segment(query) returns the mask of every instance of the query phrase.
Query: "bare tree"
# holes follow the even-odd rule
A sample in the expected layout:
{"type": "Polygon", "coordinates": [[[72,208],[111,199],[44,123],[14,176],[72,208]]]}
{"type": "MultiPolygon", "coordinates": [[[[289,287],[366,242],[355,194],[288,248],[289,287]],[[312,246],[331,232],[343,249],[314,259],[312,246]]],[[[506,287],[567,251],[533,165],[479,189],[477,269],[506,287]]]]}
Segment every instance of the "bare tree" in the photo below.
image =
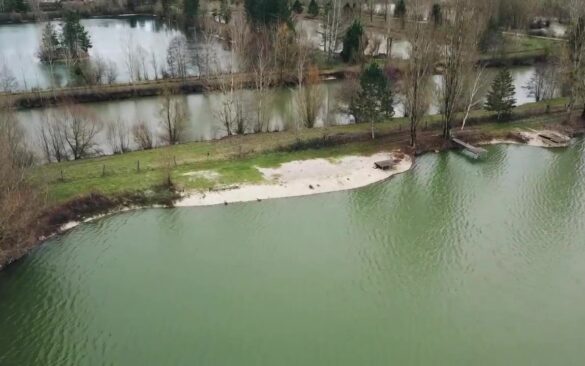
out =
{"type": "Polygon", "coordinates": [[[118,119],[107,122],[107,127],[106,136],[109,144],[114,154],[122,154],[130,151],[129,144],[130,144],[130,140],[129,136],[130,132],[127,126],[121,121],[118,119]]]}
{"type": "Polygon", "coordinates": [[[111,60],[107,62],[104,76],[106,81],[108,84],[112,84],[116,81],[118,74],[118,70],[116,64],[112,61],[111,60]]]}
{"type": "Polygon", "coordinates": [[[123,47],[124,61],[129,78],[132,83],[140,79],[140,73],[138,69],[140,65],[138,58],[136,54],[136,50],[134,42],[133,37],[130,36],[123,41],[123,47]]]}
{"type": "MultiPolygon", "coordinates": [[[[575,0],[571,0],[571,14],[572,16],[568,42],[566,42],[566,47],[565,66],[568,84],[570,92],[569,98],[569,102],[567,106],[568,119],[571,120],[573,112],[577,103],[581,100],[585,105],[585,10],[581,2],[575,0]]],[[[582,116],[585,120],[585,107],[582,116]]]]}
{"type": "Polygon", "coordinates": [[[42,115],[38,133],[38,139],[44,156],[47,162],[57,161],[58,162],[68,160],[69,156],[66,145],[65,138],[65,128],[60,122],[56,120],[45,110],[42,115]]]}
{"type": "Polygon", "coordinates": [[[185,131],[187,122],[187,110],[185,101],[182,96],[174,96],[171,90],[166,89],[161,98],[159,115],[161,119],[160,124],[162,128],[161,139],[165,144],[173,145],[181,142],[181,140],[185,131]]]}
{"type": "Polygon", "coordinates": [[[270,43],[268,38],[265,33],[260,33],[255,37],[253,52],[254,52],[253,63],[251,67],[254,80],[255,89],[256,93],[255,98],[255,108],[256,120],[253,126],[253,132],[263,132],[268,128],[269,116],[268,106],[269,90],[272,80],[273,59],[271,53],[270,43]]]}
{"type": "Polygon", "coordinates": [[[0,59],[0,91],[5,92],[10,92],[16,89],[18,85],[16,78],[5,62],[4,59],[0,59]]]}
{"type": "Polygon", "coordinates": [[[410,122],[411,146],[416,149],[418,125],[427,111],[429,106],[431,78],[436,54],[435,41],[432,32],[426,25],[419,22],[414,22],[411,29],[408,33],[408,39],[411,45],[410,59],[404,71],[403,88],[405,99],[405,110],[410,122]]]}
{"type": "Polygon", "coordinates": [[[462,106],[464,93],[466,71],[473,67],[476,60],[476,54],[478,33],[473,29],[477,29],[477,18],[471,0],[453,0],[453,10],[451,15],[446,21],[442,29],[438,30],[440,36],[439,57],[443,64],[443,73],[442,84],[438,91],[441,103],[441,112],[443,116],[443,138],[450,138],[452,124],[456,114],[462,106]]]}
{"type": "MultiPolygon", "coordinates": [[[[331,0],[326,5],[322,35],[323,41],[323,48],[329,59],[335,54],[338,48],[340,40],[340,36],[342,33],[342,11],[341,0],[331,0]]],[[[360,5],[360,14],[361,12],[361,3],[360,5]]]]}
{"type": "Polygon", "coordinates": [[[180,35],[174,37],[170,42],[167,51],[167,63],[168,71],[171,77],[178,78],[186,78],[188,74],[189,56],[188,46],[187,41],[184,35],[180,35]]]}
{"type": "Polygon", "coordinates": [[[39,189],[30,185],[26,172],[27,165],[23,165],[31,154],[28,150],[21,149],[25,144],[22,132],[18,132],[17,124],[10,122],[7,116],[12,115],[8,106],[0,106],[0,178],[0,226],[0,267],[24,254],[29,247],[36,242],[38,234],[35,229],[34,225],[38,216],[39,209],[45,205],[39,189]]]}
{"type": "Polygon", "coordinates": [[[469,71],[465,79],[467,86],[463,89],[467,92],[464,97],[465,101],[464,110],[464,116],[462,121],[461,130],[463,130],[472,110],[482,105],[483,101],[482,92],[487,88],[487,81],[485,77],[485,66],[480,66],[477,68],[469,71]]]}
{"type": "Polygon", "coordinates": [[[155,137],[153,132],[147,124],[142,121],[138,121],[132,128],[132,133],[134,141],[139,148],[143,150],[151,150],[154,146],[154,139],[155,137]]]}
{"type": "Polygon", "coordinates": [[[149,80],[148,70],[146,65],[147,63],[147,57],[148,55],[146,50],[140,45],[139,44],[136,48],[136,52],[138,59],[143,80],[149,80]]]}
{"type": "Polygon", "coordinates": [[[557,79],[560,77],[557,65],[553,61],[545,63],[537,64],[535,67],[535,72],[527,84],[523,87],[528,91],[528,95],[535,98],[536,103],[542,100],[552,99],[554,96],[558,87],[557,79]]]}
{"type": "Polygon", "coordinates": [[[319,70],[316,66],[312,65],[308,67],[308,68],[305,78],[299,80],[296,98],[296,104],[303,123],[304,127],[309,128],[313,128],[315,124],[323,102],[323,91],[320,82],[319,70]]]}
{"type": "Polygon", "coordinates": [[[2,136],[2,142],[6,144],[13,161],[15,163],[21,166],[30,166],[34,161],[34,156],[30,151],[29,147],[25,139],[25,135],[15,114],[14,106],[9,102],[3,101],[0,105],[0,132],[2,136]]]}
{"type": "Polygon", "coordinates": [[[100,153],[95,139],[101,128],[101,124],[95,115],[85,108],[78,105],[66,105],[58,111],[57,117],[59,121],[64,127],[64,139],[72,159],[77,160],[100,153]]]}
{"type": "Polygon", "coordinates": [[[155,50],[151,51],[151,61],[150,59],[151,66],[153,70],[154,76],[154,80],[158,80],[158,65],[156,55],[154,51],[155,50]]]}

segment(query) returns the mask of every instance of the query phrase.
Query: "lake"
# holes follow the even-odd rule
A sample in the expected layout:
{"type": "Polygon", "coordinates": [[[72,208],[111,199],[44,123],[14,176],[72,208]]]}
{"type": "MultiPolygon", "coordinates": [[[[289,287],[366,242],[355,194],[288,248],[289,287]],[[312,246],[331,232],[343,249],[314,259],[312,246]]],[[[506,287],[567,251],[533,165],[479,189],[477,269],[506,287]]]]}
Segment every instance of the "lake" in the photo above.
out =
{"type": "Polygon", "coordinates": [[[51,240],[23,260],[0,273],[0,365],[378,365],[581,365],[585,356],[582,339],[585,319],[585,143],[580,139],[567,149],[548,150],[524,146],[491,146],[484,160],[474,161],[454,151],[420,157],[412,170],[388,181],[357,190],[313,196],[202,208],[152,209],[120,214],[83,225],[51,240]]]}
{"type": "MultiPolygon", "coordinates": [[[[157,72],[160,78],[160,68],[166,66],[166,55],[169,44],[174,37],[184,35],[181,31],[167,25],[154,17],[148,16],[124,16],[113,18],[98,18],[82,19],[81,23],[87,30],[92,42],[93,46],[90,50],[90,58],[100,57],[105,60],[113,62],[118,72],[116,82],[127,82],[131,81],[127,60],[128,49],[135,50],[139,45],[146,51],[142,58],[146,58],[145,67],[150,79],[154,78],[154,63],[157,67],[157,72]],[[151,62],[153,55],[156,62],[151,62]]],[[[39,23],[11,24],[0,26],[0,62],[8,66],[18,83],[18,89],[45,88],[52,87],[50,67],[40,62],[37,56],[42,31],[46,23],[39,23]]],[[[65,65],[55,65],[54,72],[55,76],[53,86],[59,87],[68,85],[72,80],[70,73],[65,65]]],[[[213,40],[210,47],[218,58],[224,62],[230,58],[230,54],[219,41],[213,40]]],[[[189,35],[189,47],[193,55],[197,55],[201,50],[202,44],[198,35],[189,35]]],[[[188,72],[195,76],[198,72],[196,66],[192,66],[188,72]]],[[[55,26],[61,21],[54,21],[55,26]]]]}

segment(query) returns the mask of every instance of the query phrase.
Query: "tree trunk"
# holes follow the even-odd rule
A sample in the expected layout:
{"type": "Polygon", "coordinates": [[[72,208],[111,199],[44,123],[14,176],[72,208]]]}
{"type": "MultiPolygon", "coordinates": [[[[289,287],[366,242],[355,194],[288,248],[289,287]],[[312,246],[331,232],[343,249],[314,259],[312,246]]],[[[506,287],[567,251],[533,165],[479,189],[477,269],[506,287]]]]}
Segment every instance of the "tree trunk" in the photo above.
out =
{"type": "Polygon", "coordinates": [[[451,125],[448,119],[445,119],[443,126],[443,137],[448,140],[451,136],[451,125]]]}
{"type": "Polygon", "coordinates": [[[411,123],[411,144],[410,142],[411,147],[415,149],[416,147],[416,136],[417,132],[416,125],[415,123],[411,123]]]}

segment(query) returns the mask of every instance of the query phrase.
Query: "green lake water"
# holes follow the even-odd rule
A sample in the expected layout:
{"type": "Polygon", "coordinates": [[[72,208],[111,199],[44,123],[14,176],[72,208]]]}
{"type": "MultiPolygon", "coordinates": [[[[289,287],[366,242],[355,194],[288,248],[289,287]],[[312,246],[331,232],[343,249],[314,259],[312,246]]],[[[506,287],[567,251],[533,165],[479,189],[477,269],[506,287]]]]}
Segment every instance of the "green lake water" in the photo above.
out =
{"type": "Polygon", "coordinates": [[[0,365],[477,365],[582,365],[585,357],[585,147],[582,139],[566,149],[548,150],[522,146],[493,146],[483,161],[473,161],[459,153],[443,153],[419,157],[413,170],[388,181],[358,190],[306,197],[202,208],[153,209],[121,214],[84,224],[46,244],[0,274],[0,365]]]}

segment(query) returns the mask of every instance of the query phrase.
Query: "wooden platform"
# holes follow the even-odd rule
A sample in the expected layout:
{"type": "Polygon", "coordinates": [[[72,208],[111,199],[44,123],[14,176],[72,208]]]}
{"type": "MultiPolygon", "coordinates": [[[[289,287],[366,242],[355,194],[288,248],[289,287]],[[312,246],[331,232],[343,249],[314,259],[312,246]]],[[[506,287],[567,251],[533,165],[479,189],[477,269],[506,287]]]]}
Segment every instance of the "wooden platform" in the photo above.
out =
{"type": "Polygon", "coordinates": [[[456,138],[451,138],[452,142],[468,151],[469,152],[476,158],[480,157],[482,155],[488,151],[484,149],[479,147],[474,146],[456,138]]]}
{"type": "Polygon", "coordinates": [[[393,168],[395,164],[394,164],[393,160],[386,160],[382,161],[379,161],[374,163],[376,168],[383,170],[388,170],[393,168]]]}

